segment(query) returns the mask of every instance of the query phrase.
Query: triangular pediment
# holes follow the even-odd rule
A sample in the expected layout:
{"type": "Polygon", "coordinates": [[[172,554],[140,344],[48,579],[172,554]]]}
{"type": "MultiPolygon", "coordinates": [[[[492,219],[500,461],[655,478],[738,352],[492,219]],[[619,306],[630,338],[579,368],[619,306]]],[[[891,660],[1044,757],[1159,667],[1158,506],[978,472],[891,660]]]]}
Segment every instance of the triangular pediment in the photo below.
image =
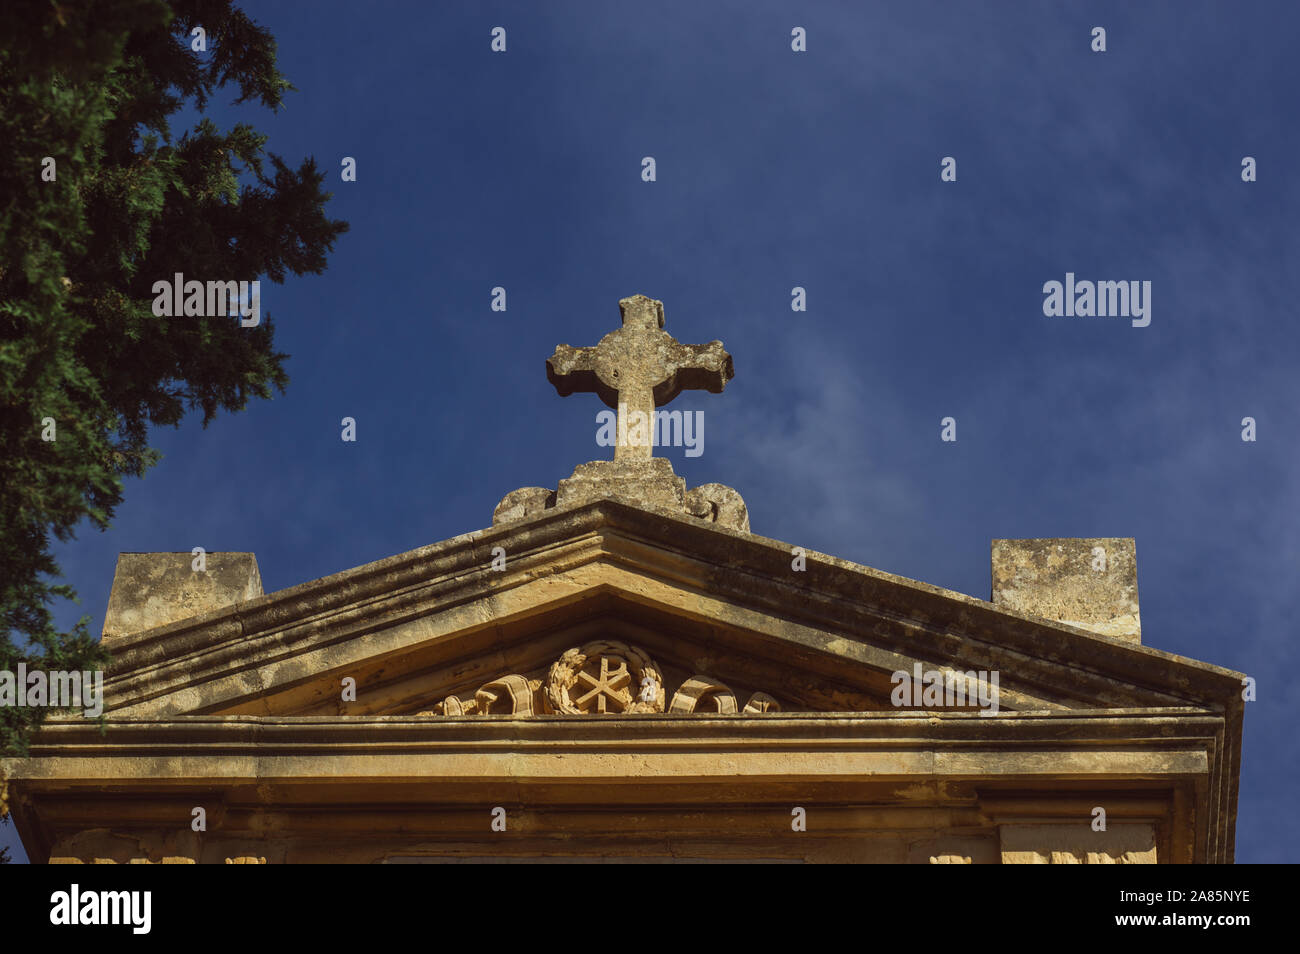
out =
{"type": "MultiPolygon", "coordinates": [[[[1232,706],[1239,675],[1138,645],[999,609],[986,602],[808,551],[802,571],[793,570],[789,544],[603,500],[474,533],[112,642],[116,662],[106,687],[110,712],[135,717],[194,715],[320,716],[325,715],[538,716],[635,712],[855,712],[896,709],[897,674],[968,673],[995,679],[1000,712],[1191,707],[1222,711],[1232,706]]],[[[913,700],[933,709],[919,685],[913,700]]]]}

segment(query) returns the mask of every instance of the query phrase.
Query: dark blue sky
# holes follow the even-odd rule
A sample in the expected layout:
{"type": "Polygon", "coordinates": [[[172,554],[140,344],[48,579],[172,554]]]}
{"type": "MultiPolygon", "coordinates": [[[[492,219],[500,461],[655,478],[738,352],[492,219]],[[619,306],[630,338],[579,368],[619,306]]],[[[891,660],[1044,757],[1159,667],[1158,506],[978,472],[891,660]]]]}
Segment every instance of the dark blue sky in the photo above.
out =
{"type": "Polygon", "coordinates": [[[618,325],[617,299],[639,292],[664,300],[668,331],[684,342],[725,341],[737,373],[724,395],[686,393],[675,406],[707,412],[703,456],[664,451],[689,484],[722,481],[745,495],[755,532],[987,599],[992,537],[1135,536],[1145,644],[1255,675],[1259,700],[1247,707],[1236,852],[1240,862],[1297,860],[1297,670],[1300,420],[1296,134],[1300,12],[1293,2],[997,3],[370,3],[248,2],[243,7],[279,38],[281,67],[297,88],[281,113],[213,104],[216,122],[252,121],[291,163],[314,154],[335,183],[331,214],[350,221],[325,274],[262,287],[292,379],[288,393],[201,430],[197,418],[155,436],[164,461],[128,492],[110,533],[86,530],[58,554],[98,632],[119,550],[254,550],[268,592],[489,525],[499,497],[526,484],[554,486],[580,462],[610,455],[594,445],[596,397],[558,398],[543,369],[556,343],[590,345],[618,325]],[[1152,281],[1151,326],[1134,329],[1126,319],[1044,318],[1042,285],[1069,272],[1086,279],[1152,281]],[[341,157],[357,158],[358,182],[339,181],[341,157]],[[941,157],[957,158],[958,182],[940,182],[941,157]],[[507,28],[508,52],[489,51],[492,27],[507,28]],[[1241,182],[1241,157],[1258,159],[1258,182],[1241,182]],[[806,27],[808,52],[790,51],[791,27],[806,27]],[[957,418],[957,443],[940,442],[942,417],[957,418]],[[340,441],[341,417],[357,419],[358,442],[340,441]],[[656,157],[658,181],[641,182],[641,157],[656,157]],[[1092,27],[1106,27],[1108,52],[1090,51],[1092,27]],[[790,311],[794,285],[807,288],[808,312],[790,311]],[[490,290],[506,287],[508,311],[490,311],[490,290]],[[1257,419],[1258,442],[1241,441],[1242,417],[1257,419]]]}

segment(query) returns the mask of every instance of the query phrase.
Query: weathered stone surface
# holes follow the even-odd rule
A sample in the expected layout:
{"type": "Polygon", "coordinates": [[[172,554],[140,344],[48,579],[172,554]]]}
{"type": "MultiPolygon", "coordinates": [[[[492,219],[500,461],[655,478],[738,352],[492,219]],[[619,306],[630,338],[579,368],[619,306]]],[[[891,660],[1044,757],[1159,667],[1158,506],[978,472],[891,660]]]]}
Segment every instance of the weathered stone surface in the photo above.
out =
{"type": "Polygon", "coordinates": [[[1152,825],[1148,823],[1111,824],[1104,830],[1095,830],[1087,820],[1071,824],[1001,825],[1000,830],[1002,864],[1157,864],[1157,840],[1152,825]]]}
{"type": "Polygon", "coordinates": [[[189,829],[178,827],[148,831],[114,832],[106,828],[90,828],[64,836],[47,861],[52,864],[195,864],[200,854],[201,836],[189,829]]]}
{"type": "Polygon", "coordinates": [[[691,389],[720,393],[734,374],[733,360],[718,340],[702,345],[684,345],[664,331],[663,303],[640,294],[619,301],[623,327],[606,335],[594,348],[559,345],[547,364],[547,376],[562,397],[577,392],[594,392],[610,407],[618,411],[618,437],[614,460],[651,458],[653,445],[626,440],[632,430],[628,419],[635,414],[652,423],[654,408],[671,402],[682,390],[691,389]]]}
{"type": "Polygon", "coordinates": [[[1196,837],[1207,810],[1188,812],[1215,746],[1213,719],[1186,714],[1160,723],[1178,733],[1158,738],[1148,717],[1132,711],[1112,718],[900,715],[896,713],[742,715],[710,711],[704,715],[654,713],[526,720],[497,715],[464,720],[420,717],[297,719],[196,717],[109,726],[115,740],[106,748],[96,726],[55,718],[42,731],[42,757],[14,765],[15,785],[24,792],[15,817],[33,860],[222,863],[233,856],[265,857],[268,863],[374,861],[407,854],[430,860],[447,854],[580,856],[610,852],[718,857],[835,860],[840,846],[853,845],[847,860],[923,863],[945,853],[979,862],[1103,861],[1180,861],[1231,860],[1196,837]],[[210,809],[208,832],[192,836],[185,824],[197,791],[210,809]],[[1102,790],[1109,832],[1088,831],[1089,806],[1097,804],[1102,790]],[[488,807],[505,804],[510,821],[505,833],[488,830],[488,807]],[[808,832],[791,831],[791,805],[807,810],[808,832]],[[1169,747],[1175,739],[1198,746],[1179,753],[1169,747]]]}
{"type": "MultiPolygon", "coordinates": [[[[551,858],[952,863],[1231,862],[1242,730],[1241,674],[1062,625],[1115,627],[1138,612],[1132,541],[995,541],[993,604],[748,533],[746,505],[733,489],[710,483],[687,492],[666,459],[616,453],[615,460],[584,463],[558,489],[520,488],[498,505],[493,526],[264,596],[251,553],[207,556],[219,579],[194,581],[189,554],[123,554],[115,584],[117,642],[106,688],[107,731],[78,715],[54,715],[39,729],[32,759],[0,759],[19,831],[33,861],[161,863],[390,862],[551,858]],[[894,702],[892,677],[915,668],[1000,672],[1000,707],[984,712],[894,702]],[[198,802],[211,815],[203,834],[186,828],[198,802]],[[1100,804],[1111,827],[1098,838],[1088,823],[1100,804]]],[[[619,361],[560,354],[557,387],[608,389],[635,355],[634,334],[609,349],[619,361]]],[[[678,368],[672,385],[635,382],[653,400],[701,372],[729,377],[707,352],[654,358],[678,368]]],[[[640,296],[624,301],[625,329],[647,334],[662,327],[662,307],[640,296]]]]}
{"type": "Polygon", "coordinates": [[[685,480],[675,474],[669,460],[665,458],[648,458],[643,460],[631,459],[589,462],[578,466],[570,478],[560,481],[557,493],[557,504],[564,507],[578,505],[606,498],[618,500],[634,506],[652,507],[684,512],[686,491],[685,480]]]}
{"type": "Polygon", "coordinates": [[[524,487],[511,492],[504,497],[494,510],[493,517],[493,525],[526,518],[555,506],[556,500],[556,492],[547,488],[539,487],[524,487]]]}
{"type": "Polygon", "coordinates": [[[997,606],[1058,621],[1105,635],[1141,642],[1135,546],[1133,538],[1048,538],[992,541],[992,601],[997,606]]]}
{"type": "Polygon", "coordinates": [[[577,392],[593,392],[618,413],[614,461],[595,461],[580,465],[553,492],[545,488],[521,488],[505,496],[494,511],[493,526],[526,518],[554,507],[571,507],[607,498],[647,509],[684,513],[728,529],[749,533],[748,513],[740,493],[722,484],[706,484],[687,493],[684,479],[676,475],[668,459],[653,457],[654,407],[668,403],[684,389],[700,389],[718,393],[735,374],[732,359],[718,340],[704,345],[682,345],[664,331],[663,303],[640,294],[619,301],[623,327],[605,336],[597,346],[578,348],[560,344],[547,363],[547,376],[562,397],[577,392]]]}
{"type": "Polygon", "coordinates": [[[521,488],[506,495],[493,511],[493,526],[529,518],[558,506],[577,506],[603,499],[616,500],[633,506],[683,513],[707,523],[744,533],[750,533],[748,511],[742,497],[735,489],[719,483],[709,483],[686,491],[684,479],[675,474],[667,458],[651,458],[646,460],[593,461],[578,466],[571,477],[561,481],[557,492],[539,487],[521,488]]]}
{"type": "Polygon", "coordinates": [[[746,506],[740,494],[731,487],[718,483],[708,483],[687,491],[685,504],[687,513],[707,522],[715,523],[720,526],[746,533],[750,532],[749,518],[746,506]]]}
{"type": "Polygon", "coordinates": [[[152,553],[121,553],[118,560],[103,629],[103,639],[108,640],[149,629],[250,600],[263,595],[261,579],[254,553],[212,552],[204,555],[205,569],[197,572],[192,568],[195,557],[190,552],[156,552],[152,553]]]}
{"type": "Polygon", "coordinates": [[[1009,614],[987,602],[808,550],[806,572],[791,572],[791,544],[723,531],[696,519],[603,500],[453,538],[230,607],[226,611],[124,639],[105,685],[108,709],[148,718],[194,711],[293,715],[324,712],[338,701],[338,675],[356,674],[365,712],[413,711],[425,700],[476,689],[499,675],[547,666],[568,645],[562,631],[578,617],[649,628],[656,657],[667,652],[660,642],[671,634],[683,667],[721,677],[737,692],[764,689],[791,708],[848,711],[890,706],[891,674],[921,660],[957,669],[1002,669],[1001,704],[1004,710],[1168,707],[1240,704],[1240,675],[1136,645],[1072,634],[1038,617],[1009,614]],[[489,569],[497,546],[510,555],[502,572],[489,569]],[[1001,666],[988,647],[1010,651],[1015,661],[1001,666]],[[696,660],[724,656],[730,669],[696,660]],[[396,678],[395,669],[412,673],[409,686],[396,678]],[[551,647],[537,633],[556,633],[551,647]],[[599,599],[600,613],[582,609],[599,599]]]}

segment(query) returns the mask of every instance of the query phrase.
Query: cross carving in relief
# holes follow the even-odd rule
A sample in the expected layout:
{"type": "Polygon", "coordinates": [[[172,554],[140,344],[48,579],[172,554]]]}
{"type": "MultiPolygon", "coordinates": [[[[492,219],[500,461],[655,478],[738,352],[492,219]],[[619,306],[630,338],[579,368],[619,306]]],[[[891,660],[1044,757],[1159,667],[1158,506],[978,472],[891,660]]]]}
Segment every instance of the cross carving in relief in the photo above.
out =
{"type": "Polygon", "coordinates": [[[610,656],[601,655],[599,675],[593,675],[585,670],[577,672],[577,680],[591,687],[590,691],[575,700],[575,705],[584,711],[591,711],[586,707],[594,698],[596,711],[602,714],[606,713],[608,702],[613,702],[619,712],[628,707],[619,691],[630,683],[630,674],[625,661],[619,660],[617,669],[610,670],[610,656]]]}
{"type": "Polygon", "coordinates": [[[619,301],[623,327],[605,336],[596,346],[576,348],[561,344],[547,363],[547,376],[562,397],[577,392],[595,392],[607,406],[618,412],[615,460],[651,459],[655,407],[669,403],[683,390],[705,390],[719,394],[734,375],[733,360],[718,340],[701,345],[684,345],[664,331],[663,303],[640,294],[619,301]]]}

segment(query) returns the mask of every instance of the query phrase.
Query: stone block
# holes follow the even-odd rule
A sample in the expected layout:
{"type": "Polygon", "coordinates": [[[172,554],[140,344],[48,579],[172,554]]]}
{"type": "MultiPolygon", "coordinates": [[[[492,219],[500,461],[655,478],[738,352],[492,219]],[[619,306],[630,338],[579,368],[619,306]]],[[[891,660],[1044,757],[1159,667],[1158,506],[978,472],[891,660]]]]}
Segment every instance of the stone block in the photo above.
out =
{"type": "Polygon", "coordinates": [[[655,507],[680,512],[685,510],[686,480],[674,474],[670,461],[662,457],[639,460],[594,461],[578,466],[571,477],[560,481],[557,492],[557,505],[572,506],[607,498],[620,500],[634,506],[655,507]]]}
{"type": "Polygon", "coordinates": [[[1134,538],[1047,538],[992,541],[992,602],[999,607],[1054,620],[1104,635],[1141,642],[1135,546],[1134,538]]]}
{"type": "Polygon", "coordinates": [[[104,641],[167,624],[261,596],[263,591],[255,554],[246,552],[212,552],[205,555],[205,570],[193,570],[194,556],[189,552],[119,553],[103,629],[104,641]]]}

